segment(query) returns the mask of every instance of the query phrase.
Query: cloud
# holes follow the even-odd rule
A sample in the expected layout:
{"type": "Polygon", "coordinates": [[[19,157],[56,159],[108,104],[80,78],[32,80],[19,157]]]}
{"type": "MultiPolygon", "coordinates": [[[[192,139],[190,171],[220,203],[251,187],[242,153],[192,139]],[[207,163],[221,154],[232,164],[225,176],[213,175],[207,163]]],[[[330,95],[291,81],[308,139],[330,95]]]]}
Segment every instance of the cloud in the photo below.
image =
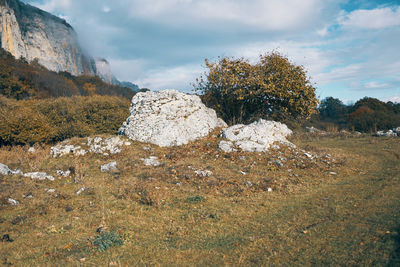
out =
{"type": "Polygon", "coordinates": [[[400,7],[386,7],[384,8],[378,8],[370,10],[356,10],[339,18],[339,23],[344,26],[349,28],[372,29],[381,29],[389,27],[400,26],[400,7]]]}
{"type": "Polygon", "coordinates": [[[261,0],[254,0],[250,3],[246,0],[237,0],[235,1],[225,0],[132,0],[128,2],[131,9],[130,15],[136,18],[138,17],[151,20],[155,19],[164,23],[177,26],[182,26],[187,24],[199,26],[204,25],[213,25],[216,29],[219,24],[214,24],[217,22],[222,23],[222,25],[231,24],[239,26],[253,27],[258,30],[284,31],[297,29],[309,25],[314,21],[314,19],[321,15],[324,5],[323,0],[275,0],[271,1],[261,0]]]}
{"type": "Polygon", "coordinates": [[[370,81],[372,82],[368,82],[364,84],[364,87],[368,89],[372,89],[387,88],[388,86],[388,84],[387,83],[383,83],[375,81],[370,81]]]}
{"type": "Polygon", "coordinates": [[[388,101],[386,102],[390,101],[394,103],[400,103],[400,96],[393,96],[388,98],[384,101],[388,101]]]}
{"type": "Polygon", "coordinates": [[[52,13],[64,15],[76,30],[83,46],[93,56],[107,58],[111,64],[111,68],[118,79],[132,81],[143,87],[154,89],[173,88],[186,91],[191,89],[190,84],[205,70],[202,66],[205,58],[216,60],[220,56],[244,57],[256,62],[259,55],[276,50],[285,55],[297,65],[303,65],[321,93],[342,98],[355,98],[374,94],[382,98],[397,95],[400,87],[400,81],[396,79],[400,65],[400,54],[397,47],[400,42],[400,5],[383,6],[384,1],[363,0],[359,1],[336,0],[222,0],[45,0],[25,0],[52,13]]]}

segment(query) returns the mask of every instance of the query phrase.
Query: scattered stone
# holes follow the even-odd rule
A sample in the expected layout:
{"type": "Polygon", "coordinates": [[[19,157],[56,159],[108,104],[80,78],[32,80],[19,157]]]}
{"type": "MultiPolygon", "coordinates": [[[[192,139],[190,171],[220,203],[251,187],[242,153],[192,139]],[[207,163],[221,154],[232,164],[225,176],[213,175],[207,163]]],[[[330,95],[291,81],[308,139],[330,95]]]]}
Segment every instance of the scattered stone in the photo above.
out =
{"type": "Polygon", "coordinates": [[[16,200],[11,198],[8,198],[8,203],[11,205],[15,206],[19,205],[19,201],[16,200]]]}
{"type": "Polygon", "coordinates": [[[228,153],[236,152],[238,150],[234,148],[234,146],[233,142],[229,141],[223,141],[225,140],[221,141],[220,140],[219,147],[220,149],[225,152],[228,153]]]}
{"type": "MultiPolygon", "coordinates": [[[[398,132],[396,131],[396,132],[392,130],[387,130],[389,131],[384,132],[386,131],[378,131],[376,134],[376,136],[394,137],[398,136],[399,133],[400,135],[400,132],[398,132]]],[[[395,131],[396,129],[397,129],[396,127],[395,131]]]]}
{"type": "Polygon", "coordinates": [[[88,140],[89,152],[100,154],[108,153],[113,154],[117,154],[121,152],[124,144],[124,142],[119,136],[115,136],[115,137],[106,138],[104,139],[100,137],[91,138],[89,137],[86,139],[88,140]]]}
{"type": "Polygon", "coordinates": [[[248,187],[252,187],[253,185],[251,181],[247,181],[246,184],[248,187]]]}
{"type": "Polygon", "coordinates": [[[83,187],[79,189],[76,193],[76,195],[79,195],[86,190],[86,187],[83,187]]]}
{"type": "Polygon", "coordinates": [[[330,175],[337,175],[337,173],[335,172],[329,172],[330,175]]]}
{"type": "Polygon", "coordinates": [[[32,179],[43,180],[48,180],[53,181],[56,179],[52,176],[47,174],[48,173],[40,172],[33,172],[29,173],[26,173],[22,176],[27,177],[28,177],[32,179]]]}
{"type": "Polygon", "coordinates": [[[243,175],[246,175],[247,173],[243,171],[241,171],[239,172],[243,175]]]}
{"type": "Polygon", "coordinates": [[[143,158],[141,159],[146,166],[159,166],[161,164],[158,160],[158,158],[154,156],[150,156],[150,157],[145,159],[143,158]]]}
{"type": "Polygon", "coordinates": [[[153,149],[149,146],[144,146],[141,148],[145,151],[153,151],[153,149]]]}
{"type": "Polygon", "coordinates": [[[268,188],[267,190],[268,192],[272,192],[272,188],[268,188]]]}
{"type": "Polygon", "coordinates": [[[284,165],[281,160],[277,159],[279,160],[273,160],[272,163],[279,167],[283,167],[284,165]]]}
{"type": "Polygon", "coordinates": [[[23,195],[23,198],[27,198],[30,199],[34,198],[33,194],[30,192],[28,193],[23,195]]]}
{"type": "Polygon", "coordinates": [[[310,153],[304,152],[304,155],[308,157],[309,159],[313,159],[313,157],[310,153]]]}
{"type": "Polygon", "coordinates": [[[117,166],[117,162],[115,161],[111,162],[103,165],[101,165],[100,170],[101,168],[101,172],[114,172],[118,171],[117,166]]]}
{"type": "Polygon", "coordinates": [[[208,177],[214,174],[213,173],[213,172],[209,170],[196,170],[194,171],[197,176],[204,177],[208,177]]]}
{"type": "Polygon", "coordinates": [[[309,133],[315,133],[322,134],[326,133],[325,131],[318,129],[313,126],[309,127],[306,127],[306,131],[309,133]]]}
{"type": "MultiPolygon", "coordinates": [[[[295,146],[285,138],[293,133],[285,124],[273,121],[268,121],[261,119],[248,125],[239,124],[228,128],[223,131],[223,137],[227,139],[236,146],[240,148],[244,151],[251,152],[263,152],[267,151],[274,142],[278,142],[290,146],[295,146]]],[[[223,143],[223,146],[225,146],[229,149],[231,144],[223,143]]],[[[221,145],[222,140],[220,143],[220,149],[221,145]]]]}
{"type": "Polygon", "coordinates": [[[23,174],[21,170],[17,169],[19,170],[13,170],[9,169],[9,167],[7,165],[0,163],[0,174],[3,175],[21,175],[23,174]]]}
{"type": "Polygon", "coordinates": [[[159,92],[139,92],[133,97],[130,109],[130,115],[120,128],[119,133],[125,135],[132,140],[151,143],[158,145],[162,147],[177,146],[182,145],[206,136],[216,127],[226,127],[226,123],[217,118],[216,112],[212,109],[206,107],[198,96],[181,93],[175,90],[166,90],[159,92]]]}
{"type": "Polygon", "coordinates": [[[36,151],[37,150],[33,147],[31,147],[28,149],[28,153],[35,153],[36,151]]]}
{"type": "Polygon", "coordinates": [[[51,154],[54,158],[63,156],[71,153],[75,155],[76,156],[82,156],[86,154],[87,152],[80,147],[82,146],[76,146],[68,144],[67,145],[67,141],[65,141],[53,147],[51,147],[51,154]]]}
{"type": "Polygon", "coordinates": [[[64,171],[62,170],[57,170],[56,172],[58,176],[65,177],[69,177],[71,175],[71,171],[69,170],[64,171]]]}
{"type": "Polygon", "coordinates": [[[56,189],[47,189],[46,192],[49,193],[55,193],[56,191],[56,189]]]}

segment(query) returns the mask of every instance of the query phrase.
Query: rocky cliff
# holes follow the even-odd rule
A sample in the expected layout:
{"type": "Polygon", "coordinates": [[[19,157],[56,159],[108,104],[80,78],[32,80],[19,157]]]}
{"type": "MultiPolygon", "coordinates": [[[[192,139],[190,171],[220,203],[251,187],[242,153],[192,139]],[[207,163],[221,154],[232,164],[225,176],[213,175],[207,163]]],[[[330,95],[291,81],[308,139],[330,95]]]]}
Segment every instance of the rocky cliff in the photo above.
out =
{"type": "MultiPolygon", "coordinates": [[[[96,75],[96,64],[93,59],[85,54],[80,47],[75,31],[66,21],[50,14],[44,11],[16,0],[0,0],[0,46],[17,58],[24,58],[29,61],[37,59],[40,64],[53,71],[65,71],[75,75],[85,74],[92,75],[96,75]]],[[[103,71],[102,76],[107,76],[103,71]]]]}

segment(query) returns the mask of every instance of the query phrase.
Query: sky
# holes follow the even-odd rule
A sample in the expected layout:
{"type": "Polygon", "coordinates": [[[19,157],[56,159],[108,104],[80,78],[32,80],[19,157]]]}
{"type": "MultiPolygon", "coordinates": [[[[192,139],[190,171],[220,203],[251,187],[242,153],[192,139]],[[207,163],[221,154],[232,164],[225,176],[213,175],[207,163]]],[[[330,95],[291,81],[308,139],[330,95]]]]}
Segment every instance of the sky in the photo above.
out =
{"type": "Polygon", "coordinates": [[[205,72],[204,60],[218,61],[218,57],[246,58],[255,63],[261,54],[277,51],[286,56],[296,65],[303,65],[317,90],[317,94],[320,99],[330,96],[341,99],[346,105],[366,96],[378,98],[384,101],[400,102],[400,0],[247,0],[25,0],[23,1],[63,18],[74,27],[78,34],[83,48],[94,57],[106,58],[110,62],[112,71],[119,80],[128,81],[153,90],[176,89],[185,92],[193,92],[194,80],[205,72]]]}

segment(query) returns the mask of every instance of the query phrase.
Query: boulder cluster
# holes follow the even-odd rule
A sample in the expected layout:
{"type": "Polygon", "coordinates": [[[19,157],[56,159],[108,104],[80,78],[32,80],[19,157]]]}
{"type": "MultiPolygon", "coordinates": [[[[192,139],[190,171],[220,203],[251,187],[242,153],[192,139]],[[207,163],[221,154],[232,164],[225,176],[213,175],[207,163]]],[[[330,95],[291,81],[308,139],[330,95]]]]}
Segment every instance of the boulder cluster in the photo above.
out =
{"type": "Polygon", "coordinates": [[[214,110],[206,107],[198,96],[181,93],[174,90],[167,90],[159,92],[142,92],[137,94],[133,97],[130,109],[130,115],[118,132],[125,135],[132,140],[155,144],[162,147],[177,146],[187,144],[192,141],[205,137],[214,129],[218,127],[224,128],[222,137],[227,140],[221,140],[219,147],[226,152],[234,152],[239,149],[249,152],[260,152],[268,150],[271,145],[275,142],[283,143],[287,145],[293,145],[285,139],[293,132],[287,126],[281,123],[272,121],[260,120],[249,125],[238,124],[228,128],[226,123],[222,119],[218,118],[214,110]]]}
{"type": "Polygon", "coordinates": [[[399,127],[386,131],[377,131],[376,136],[380,136],[393,137],[400,136],[400,127],[399,127]]]}

